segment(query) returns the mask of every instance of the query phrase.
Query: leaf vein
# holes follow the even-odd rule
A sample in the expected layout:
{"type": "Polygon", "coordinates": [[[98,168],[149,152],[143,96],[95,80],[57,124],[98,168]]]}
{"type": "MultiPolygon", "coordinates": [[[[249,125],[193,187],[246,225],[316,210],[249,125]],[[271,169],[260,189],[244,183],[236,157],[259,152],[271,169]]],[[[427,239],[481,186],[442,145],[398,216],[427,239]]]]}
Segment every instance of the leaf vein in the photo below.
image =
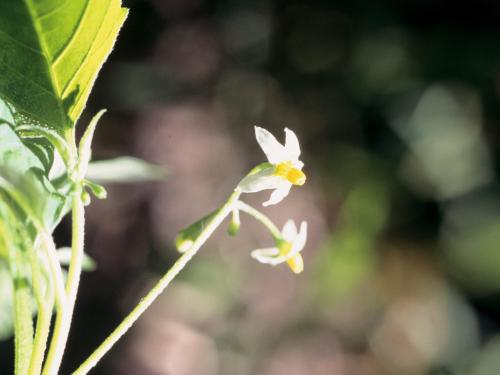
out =
{"type": "Polygon", "coordinates": [[[42,52],[34,48],[23,42],[22,42],[6,32],[0,29],[0,34],[4,35],[17,44],[18,46],[23,47],[31,51],[43,56],[42,52]]]}
{"type": "Polygon", "coordinates": [[[36,34],[37,38],[42,49],[44,53],[44,58],[43,60],[49,72],[50,81],[53,89],[56,94],[56,101],[59,112],[59,116],[62,124],[67,123],[64,109],[63,108],[63,104],[60,98],[60,92],[54,77],[55,77],[54,72],[50,63],[48,60],[49,56],[48,49],[45,40],[41,38],[40,24],[36,17],[36,13],[32,7],[31,0],[23,0],[24,3],[29,14],[33,21],[36,34]]]}
{"type": "MultiPolygon", "coordinates": [[[[89,58],[93,56],[96,53],[91,53],[93,48],[96,44],[92,44],[89,48],[84,57],[78,68],[71,77],[63,89],[62,92],[63,98],[69,92],[67,92],[75,78],[85,65],[89,58]]],[[[108,6],[96,34],[96,38],[100,34],[103,25],[111,5],[111,1],[109,1],[108,6]]],[[[112,35],[116,21],[113,24],[113,28],[110,28],[110,34],[112,35]]],[[[108,37],[106,37],[103,43],[104,45],[108,41],[108,37]]],[[[99,47],[94,50],[98,51],[99,47]]]]}
{"type": "Polygon", "coordinates": [[[54,8],[50,10],[45,13],[41,14],[38,15],[39,20],[41,20],[51,16],[55,14],[67,6],[70,2],[71,1],[65,0],[67,1],[63,1],[54,8]]]}
{"type": "Polygon", "coordinates": [[[26,77],[23,73],[18,71],[10,66],[4,62],[0,60],[0,64],[6,68],[8,70],[14,73],[19,77],[18,80],[23,80],[29,82],[33,85],[37,87],[41,90],[53,97],[57,100],[57,96],[52,92],[39,83],[30,78],[26,77]]]}
{"type": "MultiPolygon", "coordinates": [[[[114,34],[114,29],[116,26],[121,21],[116,21],[113,23],[113,27],[110,30],[105,40],[102,44],[101,48],[106,45],[110,38],[112,38],[114,34]]],[[[80,102],[83,97],[83,95],[79,95],[75,103],[75,107],[80,104],[80,102]]],[[[86,80],[85,85],[87,85],[91,82],[94,77],[91,76],[86,80]]],[[[93,55],[98,52],[100,48],[97,48],[96,52],[93,55]]]]}
{"type": "Polygon", "coordinates": [[[87,12],[90,7],[89,6],[90,0],[86,0],[85,8],[82,12],[79,18],[77,25],[73,31],[73,32],[64,46],[60,49],[59,53],[55,56],[53,58],[52,66],[53,66],[57,65],[60,60],[70,48],[69,48],[78,32],[82,26],[83,24],[82,19],[86,16],[87,12]]]}

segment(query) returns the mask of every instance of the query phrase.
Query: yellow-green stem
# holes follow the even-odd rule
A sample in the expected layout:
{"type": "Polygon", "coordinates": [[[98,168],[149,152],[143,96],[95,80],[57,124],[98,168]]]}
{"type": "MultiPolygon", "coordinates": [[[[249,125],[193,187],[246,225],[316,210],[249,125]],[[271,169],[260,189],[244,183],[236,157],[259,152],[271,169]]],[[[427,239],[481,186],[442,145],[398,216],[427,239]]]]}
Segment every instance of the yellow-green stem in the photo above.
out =
{"type": "Polygon", "coordinates": [[[26,270],[24,252],[15,249],[10,251],[11,272],[13,277],[14,305],[13,315],[14,319],[14,323],[15,337],[14,341],[15,345],[15,375],[25,375],[28,373],[29,363],[33,347],[33,324],[30,287],[26,270]]]}
{"type": "Polygon", "coordinates": [[[240,191],[236,190],[224,205],[206,226],[192,245],[174,264],[147,294],[125,318],[118,326],[103,342],[82,364],[72,375],[80,375],[87,374],[112,347],[131,327],[143,313],[169,285],[170,283],[193,257],[223,221],[231,212],[240,195],[240,191]]]}
{"type": "Polygon", "coordinates": [[[68,337],[72,319],[80,278],[82,266],[84,245],[84,227],[85,223],[84,210],[84,206],[81,197],[81,185],[77,183],[72,199],[72,253],[68,273],[66,288],[65,287],[66,303],[65,308],[63,313],[57,316],[50,348],[46,364],[42,375],[54,375],[58,374],[68,337]]]}
{"type": "Polygon", "coordinates": [[[54,290],[52,284],[52,278],[46,272],[42,272],[41,266],[43,264],[37,254],[36,250],[32,249],[30,252],[30,258],[32,273],[33,288],[38,310],[37,317],[36,331],[34,340],[34,344],[29,367],[28,375],[39,375],[41,371],[50,329],[51,318],[54,302],[54,290]],[[45,288],[45,294],[43,290],[45,288]]]}
{"type": "Polygon", "coordinates": [[[242,211],[248,214],[263,224],[268,229],[275,240],[278,241],[282,239],[282,235],[280,231],[268,217],[262,213],[251,206],[239,200],[237,207],[242,211]]]}

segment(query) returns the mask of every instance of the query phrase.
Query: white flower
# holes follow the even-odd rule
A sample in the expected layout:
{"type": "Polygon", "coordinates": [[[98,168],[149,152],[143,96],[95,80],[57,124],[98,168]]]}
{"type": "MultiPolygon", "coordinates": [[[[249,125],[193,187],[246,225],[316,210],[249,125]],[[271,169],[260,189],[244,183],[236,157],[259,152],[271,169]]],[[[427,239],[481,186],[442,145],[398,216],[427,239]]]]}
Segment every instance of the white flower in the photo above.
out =
{"type": "Polygon", "coordinates": [[[300,229],[297,233],[297,228],[293,220],[288,220],[285,224],[282,230],[282,235],[283,239],[279,240],[276,247],[259,249],[252,251],[251,256],[258,261],[265,264],[269,264],[273,266],[286,262],[295,274],[301,273],[304,267],[302,257],[300,253],[303,249],[305,245],[307,237],[307,224],[304,220],[300,225],[300,229]]]}
{"type": "Polygon", "coordinates": [[[303,162],[298,159],[301,152],[297,137],[294,132],[287,128],[284,129],[286,136],[284,145],[280,144],[272,134],[265,129],[259,127],[255,127],[255,133],[257,141],[268,159],[269,165],[262,168],[258,168],[255,173],[251,173],[242,180],[238,186],[243,193],[251,193],[269,189],[274,189],[269,200],[263,203],[264,206],[274,205],[283,200],[288,194],[293,185],[301,186],[306,182],[306,175],[302,172],[303,162]]]}

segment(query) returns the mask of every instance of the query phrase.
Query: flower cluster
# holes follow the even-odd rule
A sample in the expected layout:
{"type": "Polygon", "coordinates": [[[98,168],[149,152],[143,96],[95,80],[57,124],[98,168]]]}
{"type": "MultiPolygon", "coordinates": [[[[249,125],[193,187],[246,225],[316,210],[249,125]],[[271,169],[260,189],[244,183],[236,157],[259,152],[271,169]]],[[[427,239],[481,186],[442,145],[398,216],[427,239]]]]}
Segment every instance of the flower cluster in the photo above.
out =
{"type": "Polygon", "coordinates": [[[302,170],[304,163],[299,159],[301,152],[298,139],[294,132],[289,129],[285,128],[285,143],[281,145],[270,132],[260,127],[255,127],[255,133],[257,141],[267,158],[267,162],[260,164],[250,171],[247,176],[242,179],[226,203],[216,210],[179,232],[174,243],[181,253],[194,254],[226,217],[232,215],[227,232],[231,235],[236,235],[240,227],[240,211],[246,213],[263,224],[270,232],[274,240],[274,246],[252,251],[251,256],[259,262],[275,266],[286,262],[294,273],[301,273],[304,267],[303,260],[300,253],[304,248],[307,236],[307,223],[303,221],[298,230],[296,224],[289,219],[280,231],[270,219],[260,211],[240,200],[241,194],[258,192],[264,190],[273,190],[269,199],[262,204],[265,206],[274,205],[282,201],[289,193],[293,186],[300,186],[305,183],[306,177],[302,170]]]}
{"type": "MultiPolygon", "coordinates": [[[[302,170],[304,163],[299,159],[301,152],[298,138],[292,130],[285,128],[285,145],[280,144],[270,132],[260,127],[255,127],[255,133],[257,141],[269,161],[260,165],[255,168],[239,183],[238,188],[242,193],[252,193],[264,190],[274,190],[268,200],[262,206],[275,205],[283,200],[289,193],[293,185],[300,186],[306,182],[306,176],[302,170]]],[[[294,273],[300,273],[303,269],[303,260],[300,253],[304,248],[307,236],[307,223],[303,220],[298,231],[295,223],[289,219],[285,224],[279,235],[275,235],[275,247],[254,250],[251,254],[253,258],[262,263],[274,266],[286,262],[294,273]]]]}

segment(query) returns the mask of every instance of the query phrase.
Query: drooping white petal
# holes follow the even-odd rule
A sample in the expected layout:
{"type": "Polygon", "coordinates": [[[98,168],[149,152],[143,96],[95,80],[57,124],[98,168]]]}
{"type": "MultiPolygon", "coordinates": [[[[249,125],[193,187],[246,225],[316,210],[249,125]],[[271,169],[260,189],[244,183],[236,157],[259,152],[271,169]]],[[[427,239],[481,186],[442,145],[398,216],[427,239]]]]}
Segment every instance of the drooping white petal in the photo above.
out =
{"type": "Polygon", "coordinates": [[[304,267],[302,257],[300,253],[304,248],[307,237],[307,222],[303,221],[297,234],[297,228],[293,220],[288,220],[283,227],[281,233],[283,240],[284,240],[290,243],[277,243],[278,247],[258,249],[253,251],[251,254],[252,257],[260,262],[274,266],[287,262],[294,273],[301,273],[304,267]]]}
{"type": "Polygon", "coordinates": [[[302,250],[305,246],[305,244],[307,240],[307,222],[302,220],[299,231],[295,239],[293,244],[293,248],[291,252],[298,252],[302,250]]]}
{"type": "Polygon", "coordinates": [[[265,154],[269,162],[273,164],[277,164],[287,160],[287,153],[285,147],[276,140],[276,139],[270,132],[263,128],[255,126],[255,133],[257,141],[265,154]]]}
{"type": "Polygon", "coordinates": [[[251,256],[263,263],[274,265],[277,265],[286,262],[291,259],[297,257],[302,250],[303,249],[293,246],[290,252],[284,255],[273,255],[272,256],[273,252],[269,252],[270,256],[262,252],[268,250],[274,250],[272,249],[258,249],[259,253],[251,256]]]}
{"type": "Polygon", "coordinates": [[[285,148],[287,155],[289,155],[290,159],[298,159],[301,153],[298,139],[295,133],[291,130],[287,128],[285,128],[286,139],[285,140],[285,148]]]}
{"type": "Polygon", "coordinates": [[[247,193],[252,193],[264,190],[271,189],[275,189],[279,187],[283,182],[281,177],[275,175],[275,171],[274,167],[270,167],[248,176],[247,176],[241,180],[238,186],[242,192],[247,193]]]}
{"type": "Polygon", "coordinates": [[[279,254],[279,249],[275,247],[273,248],[267,248],[257,249],[251,252],[251,257],[255,259],[261,263],[268,264],[276,265],[276,258],[279,254]]]}
{"type": "Polygon", "coordinates": [[[284,239],[289,242],[292,243],[294,242],[297,235],[297,229],[295,224],[293,220],[289,219],[284,225],[281,232],[284,239]]]}
{"type": "Polygon", "coordinates": [[[272,193],[269,200],[263,203],[263,206],[267,206],[276,204],[282,201],[289,193],[292,186],[293,185],[289,182],[280,178],[280,182],[279,185],[272,193]]]}
{"type": "Polygon", "coordinates": [[[304,266],[303,259],[300,254],[297,254],[294,258],[287,261],[287,262],[291,269],[295,274],[299,274],[303,272],[304,266]]]}

